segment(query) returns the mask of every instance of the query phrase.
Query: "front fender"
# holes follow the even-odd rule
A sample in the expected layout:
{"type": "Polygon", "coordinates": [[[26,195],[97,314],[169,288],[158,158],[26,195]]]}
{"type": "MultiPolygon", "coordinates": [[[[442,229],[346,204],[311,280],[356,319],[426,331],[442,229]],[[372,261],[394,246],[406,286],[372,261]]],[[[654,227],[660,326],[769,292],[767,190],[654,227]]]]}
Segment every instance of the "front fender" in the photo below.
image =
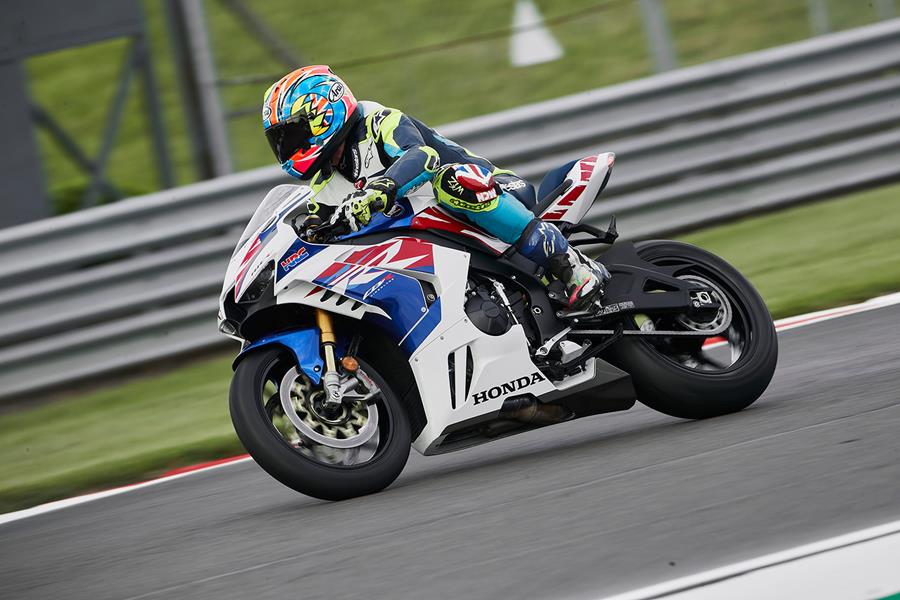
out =
{"type": "Polygon", "coordinates": [[[233,370],[250,351],[267,346],[279,345],[291,351],[294,355],[298,366],[312,381],[316,386],[320,383],[324,362],[320,352],[320,330],[316,328],[307,328],[287,332],[283,332],[265,336],[245,346],[233,362],[233,370]]]}

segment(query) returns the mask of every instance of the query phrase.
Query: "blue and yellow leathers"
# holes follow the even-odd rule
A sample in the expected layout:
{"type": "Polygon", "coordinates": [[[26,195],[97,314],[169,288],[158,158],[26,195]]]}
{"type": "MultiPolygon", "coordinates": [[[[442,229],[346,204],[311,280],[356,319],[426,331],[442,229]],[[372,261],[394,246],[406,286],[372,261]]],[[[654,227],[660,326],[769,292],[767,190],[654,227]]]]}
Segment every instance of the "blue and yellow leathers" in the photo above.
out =
{"type": "MultiPolygon", "coordinates": [[[[395,197],[401,197],[420,186],[433,180],[440,166],[452,164],[473,164],[485,168],[492,173],[502,192],[489,206],[474,207],[440,200],[443,206],[492,235],[516,247],[522,254],[538,264],[547,267],[551,256],[566,254],[569,245],[556,227],[536,219],[530,209],[535,203],[533,187],[510,171],[497,168],[485,158],[475,155],[454,142],[442,136],[428,126],[396,109],[387,108],[373,102],[361,102],[364,116],[348,136],[338,169],[341,174],[352,182],[358,182],[375,197],[384,198],[387,209],[395,197]]],[[[311,182],[314,188],[327,183],[332,174],[318,174],[311,182]]]]}

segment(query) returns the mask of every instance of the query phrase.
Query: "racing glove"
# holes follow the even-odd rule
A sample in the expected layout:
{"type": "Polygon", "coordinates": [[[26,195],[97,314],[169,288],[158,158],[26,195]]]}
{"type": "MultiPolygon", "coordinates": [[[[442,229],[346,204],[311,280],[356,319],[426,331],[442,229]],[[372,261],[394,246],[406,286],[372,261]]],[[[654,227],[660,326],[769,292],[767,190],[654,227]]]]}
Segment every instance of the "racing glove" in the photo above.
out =
{"type": "Polygon", "coordinates": [[[350,195],[342,201],[333,214],[330,221],[332,225],[342,221],[354,232],[358,231],[360,227],[368,225],[371,220],[373,212],[385,212],[392,207],[396,197],[396,183],[388,177],[381,177],[372,180],[362,189],[350,195]]]}

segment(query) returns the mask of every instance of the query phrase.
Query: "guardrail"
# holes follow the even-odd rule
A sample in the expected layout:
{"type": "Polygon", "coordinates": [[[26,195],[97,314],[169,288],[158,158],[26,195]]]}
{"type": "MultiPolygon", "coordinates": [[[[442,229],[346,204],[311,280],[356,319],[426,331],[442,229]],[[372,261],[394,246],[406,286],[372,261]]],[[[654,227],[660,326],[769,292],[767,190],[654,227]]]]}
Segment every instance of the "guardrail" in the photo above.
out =
{"type": "MultiPolygon", "coordinates": [[[[452,124],[440,128],[444,134],[532,180],[565,161],[602,149],[616,151],[618,160],[606,199],[595,206],[589,218],[598,221],[615,212],[625,238],[660,235],[900,178],[900,19],[866,27],[452,124]]],[[[288,180],[273,166],[132,199],[0,232],[0,399],[6,400],[228,342],[215,329],[216,299],[228,257],[247,219],[269,187],[288,180]]]]}

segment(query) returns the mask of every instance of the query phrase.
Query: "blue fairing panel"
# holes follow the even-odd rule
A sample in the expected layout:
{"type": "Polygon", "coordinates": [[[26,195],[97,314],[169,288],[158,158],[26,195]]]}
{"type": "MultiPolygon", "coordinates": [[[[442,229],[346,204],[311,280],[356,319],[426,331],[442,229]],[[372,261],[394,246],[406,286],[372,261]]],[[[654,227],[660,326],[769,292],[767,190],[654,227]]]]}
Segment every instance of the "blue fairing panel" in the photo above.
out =
{"type": "Polygon", "coordinates": [[[313,244],[298,238],[290,247],[278,261],[276,267],[276,281],[279,281],[297,267],[308,259],[326,248],[328,245],[320,244],[313,244]]]}
{"type": "Polygon", "coordinates": [[[321,377],[324,362],[320,354],[320,332],[318,328],[310,328],[266,336],[250,344],[243,349],[235,361],[235,365],[239,359],[248,352],[254,349],[269,345],[280,345],[292,351],[296,359],[298,367],[311,379],[314,384],[319,384],[321,377]]]}
{"type": "Polygon", "coordinates": [[[420,320],[415,323],[406,333],[400,343],[401,347],[407,355],[411,355],[425,340],[437,326],[440,322],[441,318],[441,299],[437,298],[420,320]]]}
{"type": "Polygon", "coordinates": [[[431,305],[430,310],[418,281],[410,276],[373,267],[365,267],[349,264],[344,264],[334,272],[312,280],[315,284],[327,289],[333,288],[335,281],[341,280],[345,286],[341,293],[359,302],[377,307],[383,310],[390,318],[377,317],[373,319],[395,339],[401,342],[401,347],[410,355],[440,320],[440,305],[436,302],[431,305]]]}

